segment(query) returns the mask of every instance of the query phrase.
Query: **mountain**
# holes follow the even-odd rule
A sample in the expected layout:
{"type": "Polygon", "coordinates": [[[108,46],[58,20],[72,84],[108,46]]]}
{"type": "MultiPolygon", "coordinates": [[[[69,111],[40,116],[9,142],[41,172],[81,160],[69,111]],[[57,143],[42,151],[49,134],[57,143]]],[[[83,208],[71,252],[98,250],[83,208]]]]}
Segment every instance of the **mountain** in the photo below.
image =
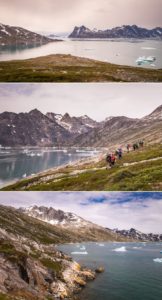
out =
{"type": "Polygon", "coordinates": [[[146,39],[157,39],[161,40],[162,38],[162,29],[161,27],[157,27],[152,29],[148,29],[139,27],[136,25],[124,25],[120,27],[111,28],[113,29],[99,30],[95,29],[91,30],[88,28],[84,26],[79,27],[75,27],[73,31],[69,36],[69,38],[85,39],[88,38],[100,38],[98,39],[107,38],[127,38],[146,39]]]}
{"type": "Polygon", "coordinates": [[[111,117],[100,123],[101,125],[91,130],[86,134],[82,134],[77,137],[73,139],[72,144],[75,146],[85,146],[102,147],[113,146],[119,147],[120,143],[125,145],[128,143],[132,143],[141,139],[148,143],[156,143],[162,142],[162,134],[161,130],[162,126],[162,117],[161,119],[162,106],[160,106],[152,113],[144,118],[138,119],[129,118],[124,116],[115,117],[111,117]]]}
{"type": "Polygon", "coordinates": [[[51,207],[46,207],[42,206],[38,207],[37,205],[27,208],[20,208],[19,211],[24,214],[52,225],[54,225],[60,228],[68,230],[74,238],[77,236],[78,240],[87,241],[85,240],[94,241],[109,241],[117,240],[120,241],[124,238],[121,238],[119,234],[114,233],[111,229],[105,229],[104,227],[97,225],[82,218],[73,213],[69,212],[65,212],[61,210],[57,210],[51,207]]]}
{"type": "Polygon", "coordinates": [[[147,121],[148,119],[148,121],[152,120],[156,120],[154,121],[158,120],[162,120],[162,105],[159,106],[159,107],[155,109],[152,113],[145,117],[143,119],[147,121]]]}
{"type": "Polygon", "coordinates": [[[27,113],[19,113],[19,114],[7,112],[0,114],[0,144],[6,146],[45,146],[58,145],[62,144],[64,140],[65,140],[69,137],[69,133],[65,129],[59,125],[54,121],[53,121],[36,109],[35,109],[27,113]]]}
{"type": "Polygon", "coordinates": [[[137,241],[148,242],[161,242],[162,240],[162,234],[158,234],[148,233],[150,234],[143,233],[133,228],[129,229],[131,230],[122,230],[114,229],[113,231],[118,234],[119,234],[124,237],[127,238],[129,238],[137,241]]]}
{"type": "Polygon", "coordinates": [[[65,146],[88,147],[105,147],[110,146],[117,147],[122,144],[132,143],[141,139],[148,143],[157,143],[162,142],[162,134],[161,130],[162,124],[162,106],[159,106],[157,109],[147,116],[140,119],[129,118],[125,116],[108,117],[103,122],[97,122],[86,116],[76,117],[72,117],[67,113],[63,115],[50,112],[45,115],[36,109],[31,111],[28,113],[21,113],[17,114],[12,112],[4,112],[0,114],[0,145],[5,146],[65,146]]]}
{"type": "Polygon", "coordinates": [[[35,46],[49,43],[50,42],[54,42],[54,40],[53,38],[49,38],[44,36],[30,31],[20,27],[11,26],[2,24],[0,24],[0,46],[15,46],[19,45],[26,46],[35,46]]]}
{"type": "Polygon", "coordinates": [[[67,113],[63,114],[65,115],[50,113],[46,113],[47,117],[53,120],[59,124],[61,126],[70,132],[70,133],[77,134],[85,133],[89,131],[89,129],[96,127],[98,124],[97,122],[87,116],[87,115],[79,117],[72,117],[67,113]]]}

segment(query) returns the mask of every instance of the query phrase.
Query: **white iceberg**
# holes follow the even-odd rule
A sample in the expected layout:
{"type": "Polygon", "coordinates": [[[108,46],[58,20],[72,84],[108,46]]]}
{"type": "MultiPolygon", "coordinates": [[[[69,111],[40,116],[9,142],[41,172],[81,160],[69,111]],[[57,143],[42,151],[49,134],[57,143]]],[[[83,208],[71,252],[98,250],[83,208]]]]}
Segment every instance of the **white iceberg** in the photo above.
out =
{"type": "Polygon", "coordinates": [[[76,251],[75,252],[71,252],[72,255],[87,255],[89,253],[86,251],[82,252],[76,251]]]}
{"type": "Polygon", "coordinates": [[[118,252],[126,252],[127,250],[125,246],[122,246],[122,247],[114,249],[113,251],[118,252]]]}
{"type": "Polygon", "coordinates": [[[157,259],[153,259],[153,261],[158,263],[162,263],[162,258],[155,258],[157,259]]]}

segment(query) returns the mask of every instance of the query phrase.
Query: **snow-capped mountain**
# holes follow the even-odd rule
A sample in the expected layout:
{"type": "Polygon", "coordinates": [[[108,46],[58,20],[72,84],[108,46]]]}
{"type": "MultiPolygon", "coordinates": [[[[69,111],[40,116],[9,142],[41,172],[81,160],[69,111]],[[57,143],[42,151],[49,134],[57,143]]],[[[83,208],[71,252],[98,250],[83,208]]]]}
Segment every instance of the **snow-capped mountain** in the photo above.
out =
{"type": "Polygon", "coordinates": [[[85,133],[89,131],[89,129],[96,127],[98,124],[97,122],[87,116],[87,115],[79,117],[72,117],[67,113],[64,114],[64,115],[52,113],[46,113],[47,117],[53,120],[59,124],[61,126],[70,132],[70,133],[77,134],[85,133]]]}
{"type": "Polygon", "coordinates": [[[50,224],[53,225],[59,225],[63,227],[67,227],[71,228],[72,227],[79,228],[92,225],[93,224],[89,222],[80,217],[73,213],[69,212],[65,212],[61,210],[57,210],[51,207],[47,208],[49,207],[41,206],[39,207],[35,205],[28,208],[21,208],[20,211],[28,215],[35,218],[50,224]]]}
{"type": "Polygon", "coordinates": [[[148,29],[139,27],[136,25],[124,25],[120,27],[111,28],[113,29],[99,30],[95,29],[91,30],[85,26],[75,27],[73,31],[69,36],[69,38],[129,38],[148,39],[162,39],[162,29],[161,27],[157,27],[152,29],[148,29]]]}
{"type": "Polygon", "coordinates": [[[30,46],[45,44],[49,43],[54,41],[54,39],[46,37],[42,35],[35,33],[20,27],[11,26],[2,24],[0,22],[0,46],[5,46],[10,45],[15,46],[19,45],[30,46]]]}
{"type": "Polygon", "coordinates": [[[114,232],[119,234],[123,236],[124,237],[125,237],[135,240],[140,241],[153,242],[157,242],[162,241],[162,234],[158,234],[148,233],[150,234],[143,233],[133,228],[129,229],[131,230],[121,230],[115,229],[113,230],[114,232]]]}

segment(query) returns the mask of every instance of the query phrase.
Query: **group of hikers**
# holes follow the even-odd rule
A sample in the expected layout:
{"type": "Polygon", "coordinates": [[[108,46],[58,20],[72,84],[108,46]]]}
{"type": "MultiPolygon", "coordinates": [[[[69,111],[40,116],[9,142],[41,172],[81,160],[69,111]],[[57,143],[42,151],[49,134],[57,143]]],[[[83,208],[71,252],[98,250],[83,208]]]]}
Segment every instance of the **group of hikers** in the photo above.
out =
{"type": "MultiPolygon", "coordinates": [[[[108,153],[106,156],[106,161],[110,169],[111,168],[115,165],[117,159],[121,160],[123,156],[123,151],[121,146],[120,148],[119,148],[113,153],[108,153]]],[[[131,145],[132,144],[128,144],[126,145],[127,153],[128,153],[133,149],[134,151],[140,149],[138,148],[142,148],[144,145],[144,141],[142,140],[138,141],[140,142],[136,142],[131,145]]]]}

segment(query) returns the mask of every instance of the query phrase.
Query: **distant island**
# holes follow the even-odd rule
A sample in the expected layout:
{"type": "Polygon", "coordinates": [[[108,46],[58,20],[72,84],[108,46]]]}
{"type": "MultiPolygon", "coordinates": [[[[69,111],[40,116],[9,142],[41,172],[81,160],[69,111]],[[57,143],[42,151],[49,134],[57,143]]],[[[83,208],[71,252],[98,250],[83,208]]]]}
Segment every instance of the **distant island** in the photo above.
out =
{"type": "Polygon", "coordinates": [[[76,25],[73,31],[69,36],[69,38],[84,39],[91,39],[95,38],[99,39],[112,38],[122,38],[143,39],[153,39],[162,40],[162,27],[158,27],[151,29],[142,28],[136,25],[124,25],[120,27],[116,27],[111,29],[101,30],[96,29],[96,28],[92,30],[88,28],[83,25],[84,26],[77,27],[76,25]]]}

